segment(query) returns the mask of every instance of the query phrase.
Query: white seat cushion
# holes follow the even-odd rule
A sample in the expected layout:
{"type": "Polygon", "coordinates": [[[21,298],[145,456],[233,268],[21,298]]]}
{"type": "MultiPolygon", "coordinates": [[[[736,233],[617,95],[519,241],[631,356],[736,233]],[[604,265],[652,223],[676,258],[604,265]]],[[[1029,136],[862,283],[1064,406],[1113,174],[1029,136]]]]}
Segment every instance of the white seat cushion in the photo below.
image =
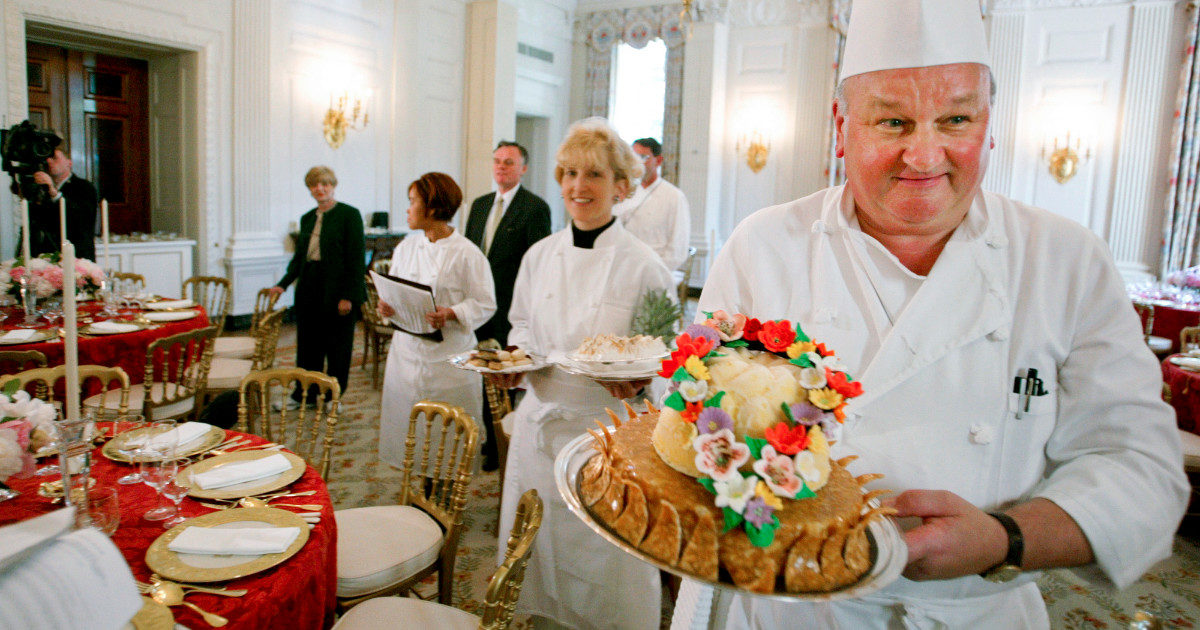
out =
{"type": "Polygon", "coordinates": [[[209,390],[226,390],[239,388],[242,381],[252,371],[253,361],[245,359],[225,358],[214,358],[211,363],[207,384],[209,390]]]}
{"type": "Polygon", "coordinates": [[[359,604],[350,609],[334,626],[334,630],[360,630],[402,628],[435,628],[441,630],[475,630],[479,626],[480,618],[462,610],[434,602],[405,597],[378,597],[359,604]]]}
{"type": "Polygon", "coordinates": [[[253,357],[255,350],[255,338],[248,336],[229,336],[215,339],[213,357],[218,358],[249,359],[253,357]]]}
{"type": "Polygon", "coordinates": [[[405,580],[437,561],[443,542],[443,532],[437,521],[421,510],[410,506],[375,506],[334,511],[338,535],[337,550],[337,597],[354,597],[371,593],[405,580]]]}
{"type": "MultiPolygon", "coordinates": [[[[149,420],[156,420],[180,417],[190,412],[195,404],[194,395],[164,406],[155,407],[151,410],[149,420]]],[[[84,407],[101,407],[109,409],[118,409],[120,402],[120,389],[115,389],[86,398],[82,403],[84,407]]],[[[129,410],[142,410],[145,392],[144,384],[132,384],[129,391],[128,406],[129,410]]],[[[151,400],[162,400],[164,388],[170,393],[174,394],[179,385],[172,383],[154,382],[151,386],[151,400]]]]}
{"type": "Polygon", "coordinates": [[[1156,353],[1166,352],[1170,350],[1172,343],[1169,339],[1157,336],[1149,336],[1146,341],[1151,350],[1156,353]]]}
{"type": "Polygon", "coordinates": [[[1184,463],[1185,470],[1192,471],[1200,471],[1200,435],[1179,429],[1179,431],[1183,447],[1184,463]]]}

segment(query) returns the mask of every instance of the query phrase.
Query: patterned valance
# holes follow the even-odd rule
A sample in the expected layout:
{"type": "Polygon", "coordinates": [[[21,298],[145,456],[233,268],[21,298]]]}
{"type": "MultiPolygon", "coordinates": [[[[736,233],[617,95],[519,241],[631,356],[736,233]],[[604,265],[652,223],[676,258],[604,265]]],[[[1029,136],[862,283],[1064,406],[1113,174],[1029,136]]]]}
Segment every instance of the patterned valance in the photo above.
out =
{"type": "Polygon", "coordinates": [[[686,38],[684,26],[680,18],[680,3],[657,6],[599,11],[579,14],[575,24],[575,38],[587,42],[590,47],[599,52],[607,52],[620,42],[624,42],[637,49],[641,49],[651,40],[661,38],[668,48],[674,48],[683,44],[686,38]]]}

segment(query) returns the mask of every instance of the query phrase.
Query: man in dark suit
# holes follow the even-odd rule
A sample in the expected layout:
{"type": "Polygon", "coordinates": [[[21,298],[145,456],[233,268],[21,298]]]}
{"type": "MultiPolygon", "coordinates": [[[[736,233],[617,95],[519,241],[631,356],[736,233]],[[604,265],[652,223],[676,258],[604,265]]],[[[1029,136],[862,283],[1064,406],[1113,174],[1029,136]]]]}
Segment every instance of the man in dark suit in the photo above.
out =
{"type": "Polygon", "coordinates": [[[49,202],[30,206],[30,244],[31,256],[61,251],[59,198],[65,199],[67,223],[67,238],[75,247],[77,257],[95,261],[95,233],[97,210],[97,192],[90,182],[72,174],[73,162],[66,151],[70,150],[60,144],[46,161],[46,171],[39,171],[33,174],[34,181],[47,188],[49,202]]]}
{"type": "MultiPolygon", "coordinates": [[[[486,254],[494,279],[497,310],[493,317],[475,332],[478,340],[494,339],[504,346],[511,326],[507,318],[512,299],[513,288],[522,257],[534,243],[550,234],[550,213],[546,201],[519,185],[528,168],[528,152],[516,142],[500,141],[493,154],[493,177],[498,190],[480,197],[473,202],[464,234],[486,254]]],[[[483,450],[485,470],[494,470],[498,464],[493,423],[488,405],[484,405],[484,419],[487,435],[483,450]]]]}

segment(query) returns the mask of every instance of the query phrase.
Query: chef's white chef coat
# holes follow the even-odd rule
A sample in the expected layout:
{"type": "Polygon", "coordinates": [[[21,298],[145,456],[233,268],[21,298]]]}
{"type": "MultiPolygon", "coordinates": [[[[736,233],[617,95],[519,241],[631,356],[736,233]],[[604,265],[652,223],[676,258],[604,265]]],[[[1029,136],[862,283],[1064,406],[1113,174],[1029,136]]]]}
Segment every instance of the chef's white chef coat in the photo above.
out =
{"type": "MultiPolygon", "coordinates": [[[[508,453],[501,508],[498,559],[503,560],[504,549],[521,493],[535,487],[544,503],[543,519],[526,572],[517,611],[548,618],[572,628],[657,628],[660,616],[659,570],[617,549],[591,530],[567,508],[555,485],[552,468],[555,455],[566,443],[596,426],[596,420],[608,423],[605,407],[624,413],[621,402],[592,380],[549,367],[527,374],[529,390],[514,413],[513,432],[508,453]]],[[[514,287],[509,342],[541,356],[572,352],[584,338],[598,334],[629,335],[632,316],[642,296],[649,290],[672,291],[670,273],[649,247],[615,222],[598,236],[592,249],[574,247],[570,226],[538,242],[525,254],[514,287]]]]}
{"type": "MultiPolygon", "coordinates": [[[[888,267],[886,249],[857,228],[850,191],[835,186],[799,200],[761,210],[740,224],[716,259],[700,299],[699,310],[739,312],[764,320],[784,318],[801,324],[807,334],[836,351],[865,389],[851,404],[832,456],[859,455],[850,472],[886,474],[869,488],[949,490],[990,512],[1038,497],[1054,501],[1079,524],[1091,544],[1099,567],[1118,587],[1133,583],[1153,563],[1168,555],[1188,490],[1173,413],[1161,400],[1161,376],[1104,242],[1077,223],[991,193],[981,193],[926,277],[907,278],[888,267]],[[1031,398],[1029,411],[1017,414],[1021,397],[1013,393],[1014,379],[1035,368],[1047,394],[1031,398]]],[[[735,597],[728,628],[770,627],[800,618],[813,620],[811,627],[848,627],[1045,627],[1048,622],[1031,572],[1008,584],[993,584],[975,575],[927,583],[902,579],[856,604],[783,605],[735,597]]]]}
{"type": "MultiPolygon", "coordinates": [[[[449,236],[432,242],[421,232],[414,232],[401,241],[394,250],[389,271],[391,275],[429,285],[433,288],[435,305],[451,307],[457,319],[449,321],[442,327],[443,341],[439,342],[398,331],[394,332],[386,364],[381,402],[380,440],[380,460],[397,467],[402,466],[411,410],[414,404],[422,400],[444,402],[462,407],[478,424],[481,443],[485,434],[482,424],[482,383],[480,374],[453,367],[447,360],[454,355],[471,350],[476,342],[474,331],[494,314],[496,306],[491,270],[486,258],[470,240],[456,230],[449,236]]],[[[424,435],[419,433],[417,451],[421,452],[424,435]]]]}
{"type": "Polygon", "coordinates": [[[630,233],[651,247],[670,270],[676,270],[686,261],[690,234],[690,212],[686,197],[679,188],[659,177],[649,187],[638,186],[633,196],[614,206],[613,213],[630,233]]]}

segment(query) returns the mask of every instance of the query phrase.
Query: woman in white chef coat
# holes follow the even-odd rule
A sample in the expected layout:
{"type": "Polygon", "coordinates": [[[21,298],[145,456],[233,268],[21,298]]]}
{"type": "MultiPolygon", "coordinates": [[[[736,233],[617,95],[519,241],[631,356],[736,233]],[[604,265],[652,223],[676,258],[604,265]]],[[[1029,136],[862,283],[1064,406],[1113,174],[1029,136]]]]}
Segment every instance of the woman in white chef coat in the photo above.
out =
{"type": "MultiPolygon", "coordinates": [[[[660,591],[658,570],[629,556],[594,533],[567,509],[556,488],[551,467],[558,449],[599,421],[608,422],[604,408],[621,409],[621,398],[634,395],[646,382],[602,384],[549,367],[528,374],[529,390],[515,412],[502,498],[500,541],[506,540],[520,495],[533,487],[545,503],[544,519],[525,577],[517,611],[535,615],[535,627],[612,628],[654,628],[660,624],[660,591]]],[[[673,289],[672,276],[653,250],[626,231],[613,217],[612,205],[626,197],[642,168],[630,148],[601,118],[575,122],[558,151],[555,173],[572,225],[538,242],[525,254],[514,286],[509,342],[540,356],[571,351],[586,337],[603,333],[629,335],[634,308],[647,291],[673,289]]],[[[509,386],[513,378],[496,379],[509,386]]]]}
{"type": "MultiPolygon", "coordinates": [[[[451,176],[433,171],[423,175],[409,186],[408,228],[423,232],[410,234],[398,244],[393,253],[388,274],[432,286],[436,310],[426,314],[427,321],[444,335],[441,342],[398,331],[394,332],[387,360],[381,404],[380,441],[380,460],[397,468],[402,465],[411,409],[417,401],[430,400],[460,406],[479,423],[482,411],[482,389],[480,376],[476,373],[455,368],[447,362],[450,356],[473,349],[476,341],[473,331],[490,318],[496,309],[493,281],[488,261],[477,247],[449,224],[462,201],[462,192],[451,176]]],[[[379,312],[386,317],[394,313],[392,306],[380,301],[379,312]]]]}

